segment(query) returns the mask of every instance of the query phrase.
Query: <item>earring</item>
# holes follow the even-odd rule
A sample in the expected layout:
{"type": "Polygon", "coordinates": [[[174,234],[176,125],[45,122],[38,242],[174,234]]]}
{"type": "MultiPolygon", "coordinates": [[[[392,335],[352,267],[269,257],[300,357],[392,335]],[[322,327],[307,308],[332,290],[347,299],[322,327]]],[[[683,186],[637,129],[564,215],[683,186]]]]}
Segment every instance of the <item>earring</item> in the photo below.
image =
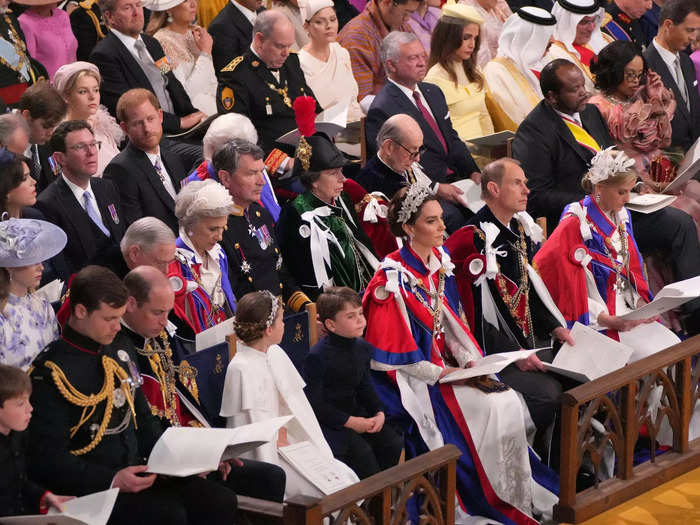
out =
{"type": "Polygon", "coordinates": [[[173,22],[173,18],[171,13],[167,12],[166,22],[169,24],[173,22]]]}
{"type": "Polygon", "coordinates": [[[600,195],[598,192],[595,196],[595,200],[598,204],[600,201],[600,195]]]}

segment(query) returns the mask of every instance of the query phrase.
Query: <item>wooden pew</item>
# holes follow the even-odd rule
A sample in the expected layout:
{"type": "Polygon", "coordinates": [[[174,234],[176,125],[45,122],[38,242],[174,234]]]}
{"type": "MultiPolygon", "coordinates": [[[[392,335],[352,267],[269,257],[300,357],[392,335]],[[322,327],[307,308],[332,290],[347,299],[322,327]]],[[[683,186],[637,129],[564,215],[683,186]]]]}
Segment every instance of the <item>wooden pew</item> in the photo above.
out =
{"type": "Polygon", "coordinates": [[[565,392],[562,398],[562,417],[560,499],[554,510],[555,521],[578,523],[641,494],[665,482],[700,466],[700,439],[689,442],[689,425],[693,409],[700,396],[698,389],[700,374],[700,336],[696,336],[656,354],[631,364],[620,370],[565,392]],[[600,465],[603,448],[609,442],[615,450],[617,467],[614,477],[581,492],[576,493],[576,477],[584,455],[590,458],[596,470],[600,465]],[[652,447],[650,460],[633,466],[634,449],[641,429],[644,425],[653,444],[661,421],[664,417],[669,420],[673,433],[673,447],[661,455],[652,447]],[[653,385],[663,386],[662,403],[654,422],[647,412],[647,403],[653,385]],[[599,423],[604,426],[604,435],[594,429],[599,423]]]}

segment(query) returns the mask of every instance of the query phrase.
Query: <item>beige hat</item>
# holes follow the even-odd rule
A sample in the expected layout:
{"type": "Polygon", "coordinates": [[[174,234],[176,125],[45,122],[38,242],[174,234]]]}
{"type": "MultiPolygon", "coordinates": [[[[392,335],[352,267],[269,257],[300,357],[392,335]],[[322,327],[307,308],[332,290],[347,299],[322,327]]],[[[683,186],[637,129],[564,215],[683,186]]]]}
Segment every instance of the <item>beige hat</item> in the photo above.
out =
{"type": "Polygon", "coordinates": [[[332,0],[299,0],[298,4],[301,16],[304,21],[308,21],[318,12],[322,9],[329,7],[334,7],[334,4],[332,0]]]}
{"type": "Polygon", "coordinates": [[[441,10],[441,17],[448,17],[463,20],[467,23],[474,23],[479,25],[483,24],[484,20],[482,17],[474,7],[466,5],[453,3],[445,3],[441,10]]]}

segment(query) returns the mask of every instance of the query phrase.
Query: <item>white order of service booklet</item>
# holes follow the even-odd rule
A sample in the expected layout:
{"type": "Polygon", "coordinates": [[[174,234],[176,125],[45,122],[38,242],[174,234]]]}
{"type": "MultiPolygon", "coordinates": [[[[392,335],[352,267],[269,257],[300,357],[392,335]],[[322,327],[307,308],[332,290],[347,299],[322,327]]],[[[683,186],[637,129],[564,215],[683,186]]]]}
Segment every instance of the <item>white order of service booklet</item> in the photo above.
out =
{"type": "Polygon", "coordinates": [[[303,441],[294,444],[278,448],[280,455],[304,477],[326,495],[333,493],[357,482],[350,474],[350,469],[344,470],[338,465],[339,461],[324,454],[310,441],[303,441]]]}
{"type": "Polygon", "coordinates": [[[552,363],[543,363],[546,369],[574,379],[583,383],[591,381],[624,367],[628,363],[633,352],[632,348],[616,341],[593,329],[580,323],[576,322],[570,332],[575,343],[574,347],[565,342],[559,350],[552,363]]]}
{"type": "Polygon", "coordinates": [[[621,318],[629,320],[640,320],[654,318],[670,310],[677,308],[687,302],[700,296],[700,276],[699,276],[666,285],[656,295],[652,301],[630,312],[620,315],[621,318]]]}
{"type": "Polygon", "coordinates": [[[52,508],[48,514],[7,517],[0,517],[0,525],[105,525],[109,519],[119,491],[116,487],[108,490],[91,494],[64,502],[62,512],[52,508]]]}
{"type": "Polygon", "coordinates": [[[278,430],[294,417],[292,416],[283,416],[234,428],[213,428],[169,427],[161,436],[154,446],[147,463],[149,473],[153,473],[178,477],[184,477],[218,470],[220,462],[237,457],[274,439],[278,430]]]}
{"type": "Polygon", "coordinates": [[[515,362],[528,357],[532,354],[542,350],[548,349],[552,347],[541,348],[492,354],[474,362],[472,367],[459,370],[448,374],[439,380],[441,383],[445,383],[487,375],[499,372],[509,365],[515,362]]]}

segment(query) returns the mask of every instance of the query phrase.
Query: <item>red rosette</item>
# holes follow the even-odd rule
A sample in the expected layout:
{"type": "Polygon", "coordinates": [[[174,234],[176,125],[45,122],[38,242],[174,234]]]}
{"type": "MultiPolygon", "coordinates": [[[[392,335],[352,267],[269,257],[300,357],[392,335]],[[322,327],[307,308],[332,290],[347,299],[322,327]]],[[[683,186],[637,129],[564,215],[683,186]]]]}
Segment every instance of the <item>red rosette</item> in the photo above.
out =
{"type": "Polygon", "coordinates": [[[486,267],[486,260],[485,256],[478,253],[473,253],[466,258],[463,264],[463,269],[464,273],[470,281],[475,281],[485,273],[486,267]]]}
{"type": "Polygon", "coordinates": [[[588,262],[584,263],[586,258],[590,257],[587,247],[583,244],[576,244],[570,249],[569,254],[569,259],[571,263],[577,266],[586,266],[588,262]]]}

